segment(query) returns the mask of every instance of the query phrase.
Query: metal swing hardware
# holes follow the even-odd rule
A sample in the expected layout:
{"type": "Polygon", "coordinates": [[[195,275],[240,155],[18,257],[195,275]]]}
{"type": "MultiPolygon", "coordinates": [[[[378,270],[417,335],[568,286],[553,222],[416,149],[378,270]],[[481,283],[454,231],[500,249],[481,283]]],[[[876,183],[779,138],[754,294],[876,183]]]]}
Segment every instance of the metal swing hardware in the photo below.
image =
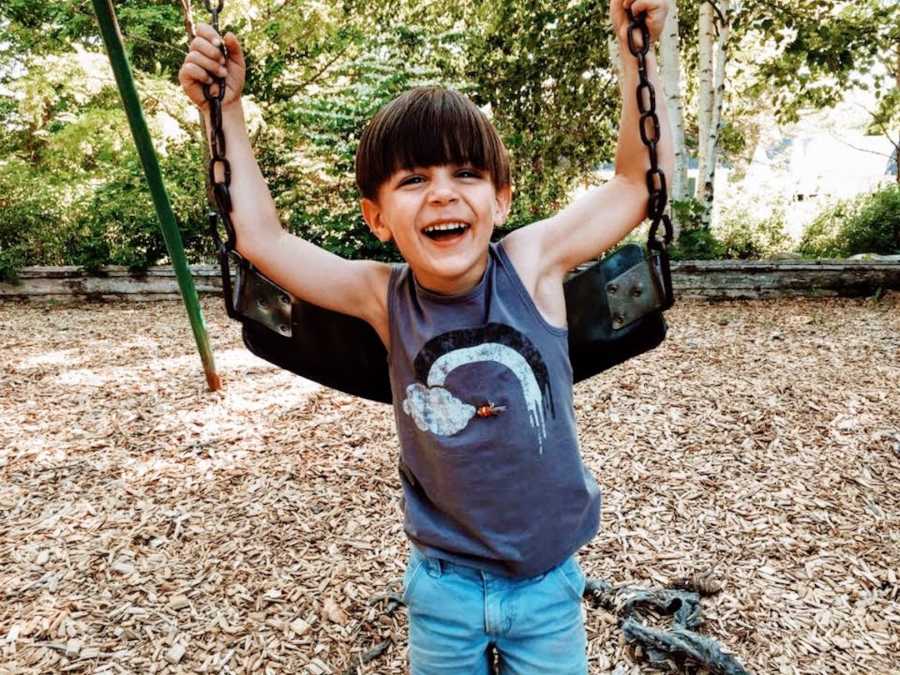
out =
{"type": "MultiPolygon", "coordinates": [[[[213,83],[202,88],[210,107],[211,149],[207,180],[218,212],[209,213],[210,230],[218,252],[227,316],[242,323],[242,337],[248,349],[259,357],[306,378],[350,394],[389,404],[392,399],[385,348],[374,329],[366,321],[316,306],[289,293],[262,274],[236,250],[236,235],[231,219],[230,172],[222,124],[221,102],[225,93],[225,78],[213,77],[213,83]],[[217,228],[220,219],[227,234],[223,242],[217,228]]],[[[655,110],[655,94],[647,74],[645,58],[650,46],[650,35],[642,14],[635,18],[629,9],[628,50],[637,58],[639,79],[637,91],[641,139],[648,149],[651,164],[646,177],[649,196],[648,213],[651,223],[646,250],[637,244],[625,245],[563,283],[568,321],[568,342],[574,382],[579,382],[660,345],[668,329],[662,313],[674,304],[668,251],[672,238],[672,224],[664,211],[668,200],[665,177],[658,165],[656,146],[660,137],[660,125],[655,110]],[[656,238],[660,224],[663,228],[663,240],[656,238]],[[635,33],[641,33],[641,45],[636,44],[635,33]]],[[[218,19],[225,0],[204,0],[213,27],[219,34],[218,19]]],[[[227,56],[224,44],[219,49],[227,56]]]]}

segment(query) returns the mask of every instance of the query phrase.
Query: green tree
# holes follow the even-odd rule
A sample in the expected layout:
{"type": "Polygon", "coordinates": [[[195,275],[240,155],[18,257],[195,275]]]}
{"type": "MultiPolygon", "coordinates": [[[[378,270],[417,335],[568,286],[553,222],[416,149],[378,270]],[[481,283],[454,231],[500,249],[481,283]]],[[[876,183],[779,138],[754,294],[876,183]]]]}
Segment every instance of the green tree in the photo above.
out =
{"type": "Polygon", "coordinates": [[[611,33],[606,2],[553,3],[543,0],[505,0],[480,3],[477,19],[468,31],[466,73],[473,83],[475,101],[480,104],[490,104],[497,127],[511,153],[516,196],[509,226],[520,226],[558,211],[576,182],[586,180],[601,162],[608,161],[614,156],[620,99],[617,81],[608,56],[607,42],[611,33]]]}
{"type": "MultiPolygon", "coordinates": [[[[353,177],[353,156],[364,125],[381,104],[415,84],[442,83],[459,88],[490,113],[512,155],[515,202],[509,227],[519,226],[560,209],[574,185],[591,182],[596,166],[613,158],[621,100],[607,50],[608,0],[579,0],[561,5],[542,0],[452,0],[445,2],[334,0],[298,4],[272,0],[227,0],[222,25],[240,35],[248,57],[247,99],[258,156],[286,224],[294,231],[344,256],[393,258],[396,254],[369,235],[360,217],[353,177]]],[[[5,218],[0,228],[0,270],[29,263],[117,262],[137,266],[153,263],[163,250],[152,212],[141,215],[144,203],[129,135],[89,6],[81,0],[6,0],[0,8],[0,196],[5,218]]],[[[734,158],[753,145],[753,127],[746,121],[761,101],[779,96],[779,113],[788,117],[807,105],[826,105],[896,39],[897,21],[888,2],[746,0],[736,5],[732,33],[734,76],[728,85],[721,148],[734,158]]],[[[188,0],[123,0],[115,5],[178,217],[195,261],[209,254],[209,244],[200,234],[205,229],[203,177],[198,124],[175,80],[188,43],[181,9],[188,0]]],[[[698,0],[679,2],[686,93],[692,97],[698,0]]],[[[882,97],[881,122],[891,130],[896,109],[896,95],[882,97]]],[[[688,144],[696,133],[696,121],[687,116],[688,144]]],[[[202,5],[196,2],[194,20],[207,20],[202,5]]]]}

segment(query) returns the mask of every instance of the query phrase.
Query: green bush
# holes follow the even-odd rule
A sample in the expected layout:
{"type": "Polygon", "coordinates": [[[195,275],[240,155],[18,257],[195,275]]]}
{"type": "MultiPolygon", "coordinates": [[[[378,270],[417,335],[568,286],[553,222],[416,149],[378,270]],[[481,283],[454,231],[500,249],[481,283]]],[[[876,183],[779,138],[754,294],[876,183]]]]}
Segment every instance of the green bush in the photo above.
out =
{"type": "Polygon", "coordinates": [[[783,200],[773,197],[768,203],[768,214],[763,218],[750,214],[756,203],[739,197],[724,207],[719,221],[713,228],[714,234],[721,247],[721,257],[725,259],[736,259],[741,260],[770,258],[789,251],[792,247],[792,241],[786,230],[785,212],[786,206],[783,200]]]}
{"type": "Polygon", "coordinates": [[[684,200],[672,200],[672,214],[677,220],[681,228],[678,239],[670,250],[670,255],[673,260],[708,260],[722,258],[722,246],[710,230],[702,224],[703,206],[699,200],[690,197],[684,200]]]}
{"type": "Polygon", "coordinates": [[[722,245],[709,230],[702,227],[683,227],[678,239],[670,249],[670,257],[674,260],[710,260],[722,258],[722,245]]]}
{"type": "MultiPolygon", "coordinates": [[[[80,265],[92,271],[109,264],[141,269],[166,261],[167,252],[149,190],[136,152],[130,148],[116,163],[104,163],[102,175],[74,172],[68,174],[43,171],[15,158],[0,165],[0,280],[13,280],[24,265],[80,265]]],[[[159,159],[171,205],[189,258],[195,261],[212,260],[212,243],[207,233],[204,173],[198,145],[189,143],[172,147],[159,159]]]]}
{"type": "MultiPolygon", "coordinates": [[[[724,214],[722,223],[711,228],[704,226],[702,220],[702,204],[694,198],[672,201],[672,210],[681,227],[679,239],[669,250],[670,256],[673,260],[755,259],[771,257],[789,250],[791,241],[786,233],[782,205],[775,201],[770,215],[762,220],[755,220],[747,216],[745,209],[735,205],[724,214]]],[[[640,235],[636,229],[622,243],[645,242],[647,227],[642,226],[640,235]]]]}
{"type": "Polygon", "coordinates": [[[63,264],[63,245],[53,236],[52,227],[63,215],[65,210],[60,188],[53,180],[43,180],[26,162],[16,159],[10,159],[0,163],[0,245],[0,280],[15,280],[20,269],[27,264],[63,264]]]}
{"type": "Polygon", "coordinates": [[[840,201],[819,214],[806,228],[799,246],[799,252],[804,256],[828,258],[841,258],[863,253],[891,255],[900,253],[900,185],[893,184],[875,192],[852,199],[840,201]]]}
{"type": "Polygon", "coordinates": [[[784,213],[776,210],[766,220],[754,221],[738,218],[724,221],[716,230],[717,238],[721,244],[722,257],[728,259],[755,259],[768,258],[787,251],[791,248],[791,240],[785,230],[784,213]]]}
{"type": "Polygon", "coordinates": [[[26,253],[24,249],[21,245],[14,245],[10,246],[0,246],[0,282],[16,282],[18,279],[18,273],[26,263],[26,253]]]}
{"type": "MultiPolygon", "coordinates": [[[[116,166],[106,182],[95,189],[91,198],[74,216],[68,235],[67,262],[93,271],[104,265],[121,265],[134,269],[143,269],[161,262],[168,254],[149,189],[136,153],[129,153],[120,165],[116,166]]],[[[183,146],[159,159],[171,205],[186,249],[190,250],[205,234],[205,201],[202,166],[198,150],[190,146],[183,146]]]]}

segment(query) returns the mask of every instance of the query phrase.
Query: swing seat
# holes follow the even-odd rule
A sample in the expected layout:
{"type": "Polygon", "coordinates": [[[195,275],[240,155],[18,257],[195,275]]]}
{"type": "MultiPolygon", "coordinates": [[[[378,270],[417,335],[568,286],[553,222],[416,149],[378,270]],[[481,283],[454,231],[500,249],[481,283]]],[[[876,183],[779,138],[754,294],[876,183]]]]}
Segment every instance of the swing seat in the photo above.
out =
{"type": "MultiPolygon", "coordinates": [[[[258,357],[301,376],[346,393],[379,402],[390,403],[392,399],[386,349],[374,329],[363,320],[326,309],[292,296],[259,273],[232,250],[231,254],[236,260],[234,282],[226,284],[226,304],[230,316],[243,323],[242,335],[246,347],[258,357]]],[[[658,346],[665,338],[667,326],[662,312],[674,303],[666,251],[646,253],[640,245],[629,244],[566,280],[564,288],[569,330],[568,339],[574,382],[579,382],[658,346]]]]}

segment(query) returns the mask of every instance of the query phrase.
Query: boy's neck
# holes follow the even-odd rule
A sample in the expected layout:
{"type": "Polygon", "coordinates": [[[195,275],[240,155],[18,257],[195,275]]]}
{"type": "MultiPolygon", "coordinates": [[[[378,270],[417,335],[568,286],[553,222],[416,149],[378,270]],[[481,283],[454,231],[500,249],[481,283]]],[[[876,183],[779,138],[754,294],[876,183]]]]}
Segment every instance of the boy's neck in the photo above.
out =
{"type": "Polygon", "coordinates": [[[488,259],[487,249],[475,265],[460,276],[450,277],[424,274],[411,266],[412,272],[417,284],[426,291],[439,295],[454,296],[462,295],[474,289],[482,280],[486,271],[488,259]]]}

